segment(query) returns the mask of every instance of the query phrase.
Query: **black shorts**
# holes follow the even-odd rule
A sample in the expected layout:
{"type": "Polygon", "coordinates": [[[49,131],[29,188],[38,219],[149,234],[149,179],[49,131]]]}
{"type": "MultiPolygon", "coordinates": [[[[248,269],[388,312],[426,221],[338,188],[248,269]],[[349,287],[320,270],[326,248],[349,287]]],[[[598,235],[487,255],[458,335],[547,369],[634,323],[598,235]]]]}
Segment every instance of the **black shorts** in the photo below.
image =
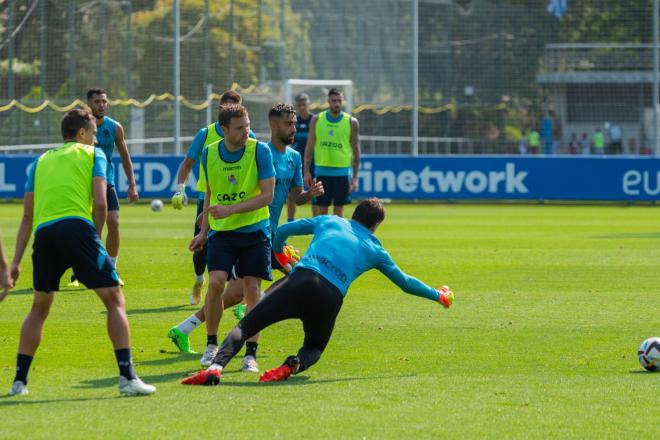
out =
{"type": "Polygon", "coordinates": [[[336,319],[343,303],[343,296],[337,287],[332,284],[317,272],[308,269],[300,268],[293,272],[281,282],[248,313],[239,324],[247,337],[252,336],[273,323],[288,319],[298,319],[302,320],[305,337],[304,344],[315,348],[323,352],[329,341],[333,331],[336,319]]]}
{"type": "Polygon", "coordinates": [[[235,264],[236,275],[241,278],[248,276],[256,277],[265,280],[272,280],[271,267],[271,245],[270,234],[266,234],[263,230],[252,232],[220,231],[215,232],[209,237],[207,245],[207,267],[209,272],[216,271],[223,271],[231,275],[235,264]]]}
{"type": "Polygon", "coordinates": [[[204,205],[204,198],[202,197],[198,197],[197,202],[197,207],[195,219],[194,232],[195,237],[200,231],[200,227],[197,221],[200,215],[203,211],[204,205]]]}
{"type": "Polygon", "coordinates": [[[349,204],[351,200],[349,192],[350,186],[350,176],[324,176],[320,175],[315,178],[323,183],[324,192],[323,196],[315,197],[312,202],[314,205],[321,206],[328,206],[332,205],[337,206],[343,206],[349,204]]]}
{"type": "Polygon", "coordinates": [[[119,201],[116,190],[114,186],[108,183],[106,192],[107,206],[108,212],[113,211],[119,211],[119,201]]]}
{"type": "Polygon", "coordinates": [[[90,289],[119,286],[117,273],[108,259],[106,251],[94,227],[86,221],[79,219],[65,219],[36,230],[33,246],[32,260],[33,264],[33,288],[38,291],[45,292],[58,291],[61,277],[68,268],[73,268],[78,280],[90,289]]]}

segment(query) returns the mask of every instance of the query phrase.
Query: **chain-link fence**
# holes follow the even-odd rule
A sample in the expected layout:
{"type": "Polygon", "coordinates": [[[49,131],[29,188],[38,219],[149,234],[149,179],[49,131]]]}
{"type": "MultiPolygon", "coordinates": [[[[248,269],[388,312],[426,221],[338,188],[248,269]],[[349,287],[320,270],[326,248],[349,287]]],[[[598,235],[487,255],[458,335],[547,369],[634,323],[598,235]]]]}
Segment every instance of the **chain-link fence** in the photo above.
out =
{"type": "MultiPolygon", "coordinates": [[[[548,12],[548,0],[220,0],[184,0],[180,2],[181,64],[181,133],[185,140],[215,117],[218,93],[233,87],[241,92],[250,111],[254,131],[267,137],[267,107],[283,98],[283,81],[292,78],[352,81],[353,114],[360,120],[365,152],[407,153],[411,151],[411,113],[413,101],[413,4],[418,3],[419,153],[451,154],[540,152],[553,153],[582,153],[600,151],[599,129],[608,152],[650,153],[653,127],[652,92],[652,2],[648,0],[571,0],[561,18],[548,12]]],[[[174,82],[174,17],[172,0],[0,0],[0,147],[58,142],[60,113],[93,86],[106,88],[113,105],[109,113],[124,125],[133,150],[148,152],[173,152],[174,82]]],[[[319,86],[315,96],[322,96],[325,87],[319,86]]],[[[325,104],[319,97],[314,104],[318,108],[325,104]]]]}

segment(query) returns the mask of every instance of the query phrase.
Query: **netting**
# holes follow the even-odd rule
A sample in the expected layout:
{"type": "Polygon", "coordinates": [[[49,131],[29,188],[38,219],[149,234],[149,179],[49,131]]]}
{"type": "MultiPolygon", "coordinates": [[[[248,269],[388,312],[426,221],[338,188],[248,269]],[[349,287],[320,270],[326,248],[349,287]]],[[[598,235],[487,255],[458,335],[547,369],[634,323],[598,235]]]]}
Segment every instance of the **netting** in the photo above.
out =
{"type": "MultiPolygon", "coordinates": [[[[591,149],[596,129],[603,131],[609,152],[619,152],[609,144],[620,141],[624,152],[649,152],[653,128],[652,98],[652,2],[648,0],[571,0],[562,18],[548,13],[548,0],[419,0],[419,152],[424,153],[510,153],[535,150],[527,141],[530,132],[538,131],[542,141],[538,149],[547,152],[574,152],[585,135],[591,149]]],[[[282,83],[288,79],[347,79],[353,83],[353,112],[360,122],[366,152],[410,152],[413,91],[413,2],[409,0],[222,0],[181,0],[181,135],[190,137],[216,115],[217,94],[233,86],[243,94],[256,132],[267,137],[267,108],[282,97],[282,83]]],[[[93,86],[107,89],[113,106],[108,113],[124,124],[129,139],[170,138],[173,134],[174,73],[173,5],[171,0],[0,0],[0,146],[58,142],[60,113],[93,86]]],[[[146,152],[173,152],[171,140],[132,146],[146,152]]],[[[322,108],[324,101],[315,98],[313,108],[322,108]]]]}

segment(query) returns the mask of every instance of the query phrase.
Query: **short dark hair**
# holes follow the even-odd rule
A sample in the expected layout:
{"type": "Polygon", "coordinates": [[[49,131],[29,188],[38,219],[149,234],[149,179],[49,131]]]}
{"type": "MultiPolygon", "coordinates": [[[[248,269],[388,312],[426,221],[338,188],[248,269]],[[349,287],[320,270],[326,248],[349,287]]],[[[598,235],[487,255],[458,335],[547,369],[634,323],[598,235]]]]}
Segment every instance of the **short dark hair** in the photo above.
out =
{"type": "Polygon", "coordinates": [[[333,95],[343,95],[343,91],[341,89],[337,88],[331,88],[328,92],[328,97],[332,96],[333,95]]]}
{"type": "Polygon", "coordinates": [[[221,95],[220,100],[220,105],[228,104],[232,103],[233,104],[242,104],[242,97],[239,93],[234,90],[227,90],[221,95]]]}
{"type": "Polygon", "coordinates": [[[95,118],[90,110],[86,108],[77,108],[67,111],[61,122],[61,132],[63,140],[74,139],[81,128],[90,129],[95,118]]]}
{"type": "Polygon", "coordinates": [[[358,204],[351,218],[369,229],[383,221],[385,217],[385,209],[381,200],[377,198],[371,198],[364,200],[358,204]]]}
{"type": "Polygon", "coordinates": [[[107,91],[102,88],[93,88],[88,90],[86,96],[87,96],[87,100],[90,100],[94,95],[101,94],[106,94],[107,96],[107,91]]]}
{"type": "Polygon", "coordinates": [[[308,94],[304,93],[299,93],[295,98],[295,102],[308,101],[310,101],[310,98],[308,94]]]}
{"type": "Polygon", "coordinates": [[[268,115],[268,119],[270,120],[275,117],[282,117],[285,115],[296,114],[295,108],[289,104],[278,103],[278,104],[273,105],[269,111],[268,115]]]}
{"type": "Polygon", "coordinates": [[[222,127],[223,126],[228,127],[231,119],[243,117],[248,115],[247,109],[239,104],[228,104],[221,106],[219,110],[218,121],[222,127]]]}

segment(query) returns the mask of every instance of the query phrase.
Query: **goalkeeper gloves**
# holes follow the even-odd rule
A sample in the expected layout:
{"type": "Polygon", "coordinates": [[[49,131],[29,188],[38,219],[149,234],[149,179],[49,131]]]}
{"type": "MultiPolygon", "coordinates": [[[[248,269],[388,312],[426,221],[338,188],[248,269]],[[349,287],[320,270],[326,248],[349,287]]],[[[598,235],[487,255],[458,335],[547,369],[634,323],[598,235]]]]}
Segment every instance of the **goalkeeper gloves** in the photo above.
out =
{"type": "Polygon", "coordinates": [[[297,264],[300,260],[301,256],[299,251],[294,247],[290,245],[284,245],[282,253],[274,252],[274,255],[279,264],[283,267],[287,265],[293,265],[297,264]]]}
{"type": "Polygon", "coordinates": [[[449,290],[448,286],[444,285],[438,289],[439,296],[437,301],[446,309],[450,308],[453,302],[454,298],[454,293],[450,290],[449,290]]]}
{"type": "Polygon", "coordinates": [[[187,195],[185,191],[185,184],[179,184],[176,192],[172,197],[171,201],[172,205],[175,210],[181,210],[184,206],[188,204],[188,199],[187,195]]]}

